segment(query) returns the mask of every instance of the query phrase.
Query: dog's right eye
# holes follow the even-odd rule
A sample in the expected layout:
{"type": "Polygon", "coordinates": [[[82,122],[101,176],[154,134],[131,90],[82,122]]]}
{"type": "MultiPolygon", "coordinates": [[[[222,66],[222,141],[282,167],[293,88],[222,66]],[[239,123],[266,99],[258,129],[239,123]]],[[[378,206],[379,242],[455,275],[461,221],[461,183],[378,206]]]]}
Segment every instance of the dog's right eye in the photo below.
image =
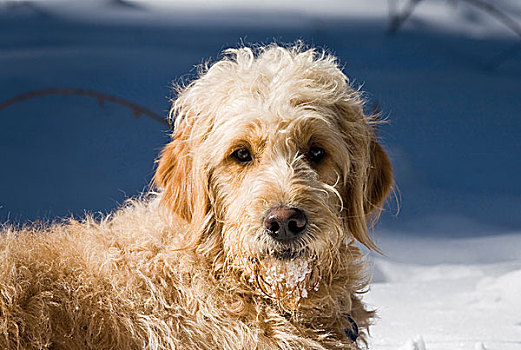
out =
{"type": "Polygon", "coordinates": [[[326,151],[322,148],[314,146],[310,148],[307,154],[307,158],[312,162],[316,164],[320,163],[325,157],[326,155],[326,151]]]}
{"type": "Polygon", "coordinates": [[[252,157],[250,151],[246,148],[240,148],[233,152],[231,156],[233,159],[240,163],[248,163],[252,161],[252,157]]]}

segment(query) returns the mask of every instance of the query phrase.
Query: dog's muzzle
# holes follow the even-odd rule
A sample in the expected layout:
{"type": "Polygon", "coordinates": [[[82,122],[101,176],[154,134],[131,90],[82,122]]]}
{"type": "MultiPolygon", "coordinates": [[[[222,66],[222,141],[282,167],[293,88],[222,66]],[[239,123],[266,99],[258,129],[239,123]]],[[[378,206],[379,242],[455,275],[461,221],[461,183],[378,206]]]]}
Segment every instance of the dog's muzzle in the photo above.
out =
{"type": "Polygon", "coordinates": [[[265,231],[274,239],[279,242],[287,244],[292,242],[298,238],[305,230],[307,225],[307,219],[305,214],[298,208],[276,207],[269,210],[266,214],[263,222],[265,231]]]}

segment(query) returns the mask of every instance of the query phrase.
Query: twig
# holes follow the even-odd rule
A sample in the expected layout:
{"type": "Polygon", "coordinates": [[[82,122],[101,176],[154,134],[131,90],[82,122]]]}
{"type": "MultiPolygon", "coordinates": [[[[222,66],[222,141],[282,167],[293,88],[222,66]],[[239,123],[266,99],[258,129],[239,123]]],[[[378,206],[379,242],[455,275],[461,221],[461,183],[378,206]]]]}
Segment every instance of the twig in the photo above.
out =
{"type": "MultiPolygon", "coordinates": [[[[407,5],[402,12],[394,12],[392,15],[390,9],[390,17],[391,15],[388,31],[391,35],[397,32],[405,21],[409,18],[415,8],[422,0],[410,0],[407,5]]],[[[398,8],[398,4],[394,1],[393,3],[396,10],[398,8]]]]}
{"type": "Polygon", "coordinates": [[[167,120],[162,116],[146,108],[119,97],[98,92],[93,90],[85,89],[59,88],[51,88],[47,89],[37,90],[25,93],[0,103],[0,110],[4,109],[21,102],[38,97],[52,95],[75,95],[91,97],[97,99],[101,107],[107,101],[126,107],[133,111],[134,117],[140,117],[141,115],[145,115],[165,125],[169,126],[167,120]]]}
{"type": "MultiPolygon", "coordinates": [[[[490,3],[484,0],[457,0],[460,1],[465,2],[478,8],[484,11],[497,19],[519,36],[521,39],[521,25],[505,13],[490,3]]],[[[407,19],[408,19],[416,7],[422,0],[410,0],[402,12],[390,14],[389,33],[396,33],[407,19]]],[[[396,3],[393,1],[394,8],[398,7],[396,3]]],[[[392,8],[390,4],[390,13],[392,8]]]]}
{"type": "Polygon", "coordinates": [[[506,26],[509,28],[521,38],[521,24],[518,23],[506,14],[490,3],[482,0],[458,0],[463,1],[475,6],[483,10],[493,17],[495,17],[506,26]]]}

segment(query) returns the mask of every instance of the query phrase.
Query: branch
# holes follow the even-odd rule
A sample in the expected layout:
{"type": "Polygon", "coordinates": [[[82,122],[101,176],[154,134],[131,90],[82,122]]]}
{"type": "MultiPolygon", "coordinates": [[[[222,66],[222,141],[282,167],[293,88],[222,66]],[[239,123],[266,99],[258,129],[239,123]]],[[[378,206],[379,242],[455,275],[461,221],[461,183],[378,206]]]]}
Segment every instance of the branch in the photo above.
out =
{"type": "MultiPolygon", "coordinates": [[[[521,25],[508,15],[492,4],[484,0],[457,0],[460,1],[465,2],[482,10],[497,19],[519,36],[521,39],[521,25]]],[[[406,7],[400,12],[397,11],[390,15],[389,33],[396,33],[407,19],[409,18],[415,8],[422,0],[409,0],[406,7]]],[[[395,8],[398,8],[397,4],[393,2],[395,8]]],[[[390,13],[391,11],[391,4],[390,6],[390,13]]]]}
{"type": "MultiPolygon", "coordinates": [[[[401,13],[397,11],[392,14],[390,8],[390,21],[388,31],[391,35],[397,32],[405,21],[409,18],[415,8],[422,0],[410,0],[407,5],[401,13]]],[[[393,2],[396,8],[398,7],[398,4],[393,2]]]]}
{"type": "Polygon", "coordinates": [[[146,108],[119,97],[98,92],[93,90],[85,89],[57,88],[50,88],[48,89],[36,90],[25,93],[0,103],[0,110],[2,110],[18,103],[23,102],[38,97],[52,95],[74,95],[91,97],[97,99],[101,107],[107,101],[123,106],[133,111],[134,117],[140,117],[141,115],[145,115],[165,125],[170,126],[164,117],[146,108]]]}
{"type": "Polygon", "coordinates": [[[458,0],[463,1],[481,9],[497,19],[509,28],[521,38],[521,24],[518,23],[506,14],[490,3],[482,0],[458,0]]]}

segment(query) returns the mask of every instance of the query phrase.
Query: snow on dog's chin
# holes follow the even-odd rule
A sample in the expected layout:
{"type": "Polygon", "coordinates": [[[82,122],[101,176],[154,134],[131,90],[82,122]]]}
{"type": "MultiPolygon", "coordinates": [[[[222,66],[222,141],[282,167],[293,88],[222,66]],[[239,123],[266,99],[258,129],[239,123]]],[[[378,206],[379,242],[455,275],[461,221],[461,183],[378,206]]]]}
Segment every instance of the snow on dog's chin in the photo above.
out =
{"type": "Polygon", "coordinates": [[[267,257],[260,260],[256,259],[251,268],[252,272],[251,279],[266,296],[272,299],[283,309],[287,311],[293,311],[297,309],[302,299],[309,297],[310,293],[318,290],[319,283],[321,278],[319,266],[316,258],[308,256],[303,256],[288,260],[283,260],[272,257],[267,257]]]}

